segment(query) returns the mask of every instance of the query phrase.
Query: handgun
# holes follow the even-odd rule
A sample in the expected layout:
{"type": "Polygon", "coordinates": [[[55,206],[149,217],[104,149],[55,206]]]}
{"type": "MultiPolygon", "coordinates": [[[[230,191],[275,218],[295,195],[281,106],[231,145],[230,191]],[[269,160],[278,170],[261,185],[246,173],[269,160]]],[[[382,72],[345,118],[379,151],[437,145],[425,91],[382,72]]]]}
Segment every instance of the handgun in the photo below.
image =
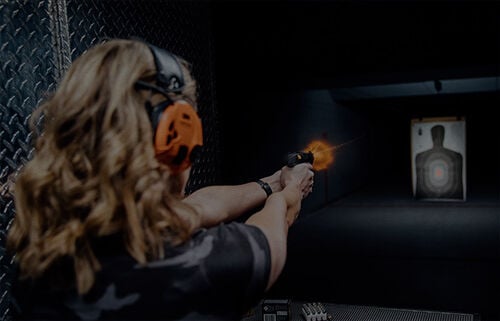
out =
{"type": "Polygon", "coordinates": [[[307,152],[302,152],[298,151],[300,152],[291,152],[287,154],[287,157],[286,162],[288,167],[293,167],[299,164],[303,163],[307,163],[313,164],[314,160],[314,156],[312,152],[311,151],[307,152]]]}

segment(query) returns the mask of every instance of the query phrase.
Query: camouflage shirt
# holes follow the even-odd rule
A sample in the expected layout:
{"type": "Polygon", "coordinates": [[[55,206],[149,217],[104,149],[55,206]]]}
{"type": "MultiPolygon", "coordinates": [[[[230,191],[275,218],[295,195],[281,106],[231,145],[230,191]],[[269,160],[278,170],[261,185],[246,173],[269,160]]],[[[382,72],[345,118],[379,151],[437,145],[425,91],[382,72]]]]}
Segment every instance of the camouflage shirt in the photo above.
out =
{"type": "Polygon", "coordinates": [[[96,320],[100,319],[141,320],[161,319],[166,320],[237,320],[260,299],[264,292],[268,281],[270,270],[270,251],[265,235],[256,227],[235,222],[201,230],[194,234],[191,240],[177,247],[166,247],[166,259],[151,262],[144,266],[140,265],[122,249],[119,253],[110,244],[102,245],[96,250],[102,269],[96,275],[96,281],[91,290],[83,296],[78,296],[74,290],[58,291],[51,289],[50,284],[36,281],[27,285],[26,282],[17,284],[15,304],[19,319],[36,319],[96,320]]]}

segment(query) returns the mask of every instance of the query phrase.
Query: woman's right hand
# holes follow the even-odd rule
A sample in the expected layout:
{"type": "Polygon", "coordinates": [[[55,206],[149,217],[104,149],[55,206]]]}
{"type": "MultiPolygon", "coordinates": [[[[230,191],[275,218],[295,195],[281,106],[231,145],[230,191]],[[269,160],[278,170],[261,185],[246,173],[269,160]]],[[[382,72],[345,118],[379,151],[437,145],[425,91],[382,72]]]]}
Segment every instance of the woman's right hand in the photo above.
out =
{"type": "Polygon", "coordinates": [[[280,193],[283,197],[287,205],[286,220],[289,227],[294,223],[298,216],[300,212],[301,207],[301,203],[303,196],[303,194],[299,187],[299,184],[291,183],[285,187],[280,193]]]}
{"type": "Polygon", "coordinates": [[[298,184],[299,188],[302,193],[302,199],[308,196],[312,190],[314,182],[314,174],[312,166],[310,163],[303,163],[295,166],[291,168],[286,166],[283,167],[281,171],[281,176],[280,180],[282,189],[291,184],[298,184]]]}
{"type": "Polygon", "coordinates": [[[312,164],[307,163],[297,165],[292,168],[287,167],[283,167],[281,173],[281,183],[283,187],[282,193],[287,205],[287,212],[286,216],[288,225],[289,227],[295,221],[299,214],[301,207],[301,202],[303,198],[307,197],[312,190],[314,173],[312,170],[312,164]]]}

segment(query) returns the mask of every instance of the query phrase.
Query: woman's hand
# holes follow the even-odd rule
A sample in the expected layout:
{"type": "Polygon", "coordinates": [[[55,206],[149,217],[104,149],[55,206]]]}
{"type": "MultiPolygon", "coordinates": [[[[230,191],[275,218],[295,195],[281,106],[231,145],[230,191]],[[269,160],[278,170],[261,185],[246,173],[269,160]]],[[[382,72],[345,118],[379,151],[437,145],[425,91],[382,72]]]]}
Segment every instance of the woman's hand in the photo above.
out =
{"type": "Polygon", "coordinates": [[[303,163],[291,168],[284,166],[281,171],[281,178],[280,180],[283,187],[282,193],[287,205],[287,209],[286,218],[289,227],[296,220],[300,212],[302,199],[308,196],[312,190],[314,173],[312,170],[312,165],[308,163],[303,163]]]}
{"type": "Polygon", "coordinates": [[[291,168],[286,166],[282,167],[280,181],[282,189],[291,184],[297,184],[299,188],[302,193],[302,198],[307,197],[312,191],[313,186],[314,182],[314,174],[311,163],[303,163],[295,166],[291,168]]]}
{"type": "Polygon", "coordinates": [[[289,183],[280,193],[283,197],[287,205],[286,220],[289,227],[294,223],[298,216],[300,212],[301,208],[301,203],[303,196],[303,192],[301,191],[297,181],[289,183]]]}

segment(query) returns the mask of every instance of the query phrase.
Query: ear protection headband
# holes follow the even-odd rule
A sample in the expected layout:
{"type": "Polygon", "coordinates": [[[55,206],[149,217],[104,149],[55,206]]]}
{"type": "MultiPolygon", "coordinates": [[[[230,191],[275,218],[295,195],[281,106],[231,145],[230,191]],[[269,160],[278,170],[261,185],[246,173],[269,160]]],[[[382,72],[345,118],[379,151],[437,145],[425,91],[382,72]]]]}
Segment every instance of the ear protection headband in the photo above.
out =
{"type": "Polygon", "coordinates": [[[156,85],[141,80],[137,81],[136,86],[139,89],[146,89],[155,91],[164,95],[166,100],[154,106],[148,101],[146,104],[146,108],[153,127],[153,141],[157,159],[168,166],[172,173],[178,173],[190,167],[192,163],[200,153],[203,140],[202,133],[202,126],[201,121],[194,107],[182,100],[172,101],[168,95],[172,93],[180,94],[185,85],[181,67],[175,56],[163,49],[147,44],[153,54],[156,68],[156,85]]]}

